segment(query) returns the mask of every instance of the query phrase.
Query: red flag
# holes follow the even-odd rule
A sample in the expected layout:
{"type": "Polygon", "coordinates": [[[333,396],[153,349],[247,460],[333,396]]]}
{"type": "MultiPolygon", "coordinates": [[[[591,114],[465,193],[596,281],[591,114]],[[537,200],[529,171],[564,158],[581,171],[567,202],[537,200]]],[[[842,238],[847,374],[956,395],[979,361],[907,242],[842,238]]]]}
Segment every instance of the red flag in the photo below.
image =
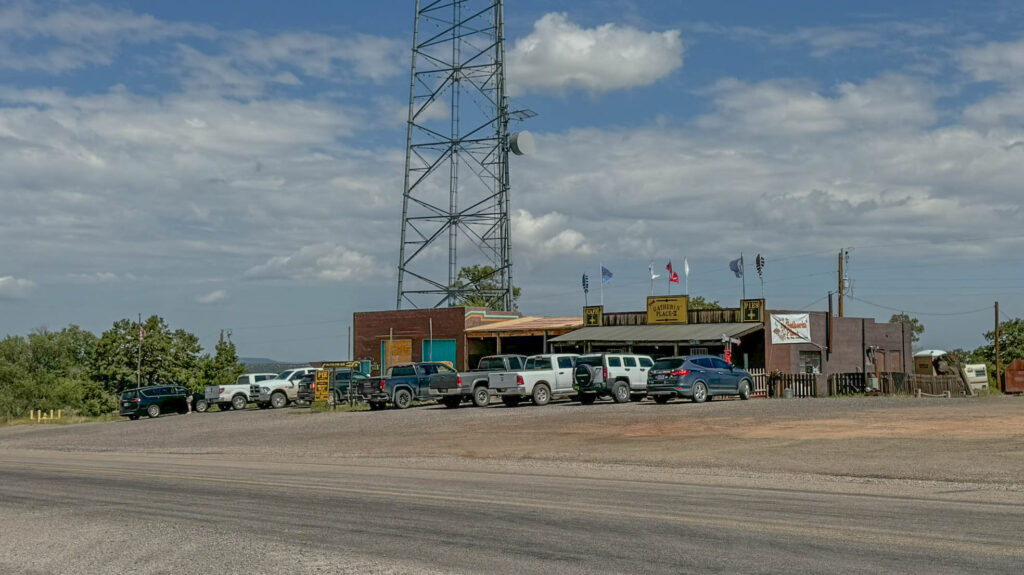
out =
{"type": "Polygon", "coordinates": [[[679,283],[679,277],[677,273],[673,270],[671,262],[669,261],[666,269],[669,273],[669,282],[674,283],[679,283]]]}

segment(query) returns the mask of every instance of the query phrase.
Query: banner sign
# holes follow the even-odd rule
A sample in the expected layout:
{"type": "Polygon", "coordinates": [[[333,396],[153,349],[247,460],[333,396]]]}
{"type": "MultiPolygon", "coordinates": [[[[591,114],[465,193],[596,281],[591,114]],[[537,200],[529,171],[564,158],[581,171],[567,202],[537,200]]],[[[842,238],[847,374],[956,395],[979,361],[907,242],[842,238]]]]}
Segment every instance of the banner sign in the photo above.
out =
{"type": "Polygon", "coordinates": [[[584,326],[587,327],[602,326],[603,312],[603,306],[588,306],[584,308],[584,326]]]}
{"type": "Polygon", "coordinates": [[[655,296],[647,298],[647,325],[670,324],[684,324],[688,323],[688,296],[684,295],[682,296],[655,296]]]}
{"type": "Polygon", "coordinates": [[[772,344],[791,344],[812,343],[810,327],[809,314],[771,314],[772,344]]]}
{"type": "Polygon", "coordinates": [[[764,299],[749,299],[747,300],[741,300],[741,312],[742,322],[747,323],[759,323],[763,321],[765,301],[764,299]]]}

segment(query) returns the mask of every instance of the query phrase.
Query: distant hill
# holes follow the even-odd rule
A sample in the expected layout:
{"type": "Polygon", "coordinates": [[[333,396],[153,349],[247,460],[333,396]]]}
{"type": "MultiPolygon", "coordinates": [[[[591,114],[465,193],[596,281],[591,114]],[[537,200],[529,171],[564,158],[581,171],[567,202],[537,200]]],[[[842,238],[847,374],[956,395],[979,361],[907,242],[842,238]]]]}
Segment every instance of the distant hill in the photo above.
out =
{"type": "Polygon", "coordinates": [[[288,362],[280,362],[272,359],[266,358],[256,358],[240,357],[239,362],[244,365],[262,365],[284,363],[288,362]]]}

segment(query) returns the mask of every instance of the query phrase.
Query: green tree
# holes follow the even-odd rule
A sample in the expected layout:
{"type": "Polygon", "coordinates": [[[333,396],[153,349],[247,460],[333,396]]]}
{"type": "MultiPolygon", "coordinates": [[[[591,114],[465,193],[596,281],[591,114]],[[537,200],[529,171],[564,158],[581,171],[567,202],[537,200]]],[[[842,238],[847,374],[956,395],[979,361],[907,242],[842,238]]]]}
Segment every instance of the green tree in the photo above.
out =
{"type": "Polygon", "coordinates": [[[220,341],[216,346],[214,356],[204,355],[200,360],[201,381],[199,386],[194,386],[194,390],[201,391],[203,386],[211,385],[225,385],[233,383],[245,372],[245,366],[239,362],[235,346],[231,341],[220,341]]]}
{"type": "Polygon", "coordinates": [[[925,329],[923,325],[918,318],[912,317],[905,313],[893,314],[889,321],[890,324],[897,324],[902,323],[909,324],[911,331],[912,343],[917,343],[925,329]]]}
{"type": "Polygon", "coordinates": [[[137,366],[141,355],[141,386],[163,383],[175,383],[191,386],[200,386],[200,354],[202,350],[195,335],[180,329],[172,332],[162,318],[154,315],[144,321],[141,343],[139,325],[130,319],[123,319],[114,323],[111,329],[101,335],[97,344],[92,366],[93,379],[104,383],[106,389],[114,393],[118,393],[137,384],[137,366]]]}
{"type": "MultiPolygon", "coordinates": [[[[468,292],[461,296],[456,303],[460,305],[472,307],[483,307],[494,309],[501,305],[500,296],[493,293],[500,288],[500,274],[491,266],[474,265],[461,268],[453,287],[459,290],[467,290],[468,292]]],[[[513,286],[512,301],[513,309],[517,309],[517,303],[521,293],[521,288],[513,286]]]]}
{"type": "MultiPolygon", "coordinates": [[[[1024,319],[1017,318],[1000,323],[1000,347],[1000,358],[1004,367],[1015,359],[1024,359],[1024,319]]],[[[975,351],[974,356],[985,361],[991,365],[995,365],[995,331],[990,331],[984,334],[988,343],[980,347],[975,351]]]]}
{"type": "Polygon", "coordinates": [[[688,303],[688,309],[693,310],[712,310],[723,309],[717,300],[712,301],[708,300],[701,296],[690,296],[688,303]]]}

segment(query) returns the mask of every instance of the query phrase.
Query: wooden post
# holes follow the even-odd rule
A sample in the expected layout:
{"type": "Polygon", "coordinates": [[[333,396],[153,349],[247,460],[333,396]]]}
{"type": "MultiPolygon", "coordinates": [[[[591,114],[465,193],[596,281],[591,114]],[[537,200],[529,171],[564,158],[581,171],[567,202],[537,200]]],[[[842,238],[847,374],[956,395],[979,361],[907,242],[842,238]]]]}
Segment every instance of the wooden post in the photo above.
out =
{"type": "Polygon", "coordinates": [[[1000,341],[1000,327],[999,306],[999,302],[997,301],[994,308],[995,314],[995,345],[996,367],[996,383],[1001,392],[1005,392],[1005,387],[1000,376],[1001,366],[1000,341]]]}

